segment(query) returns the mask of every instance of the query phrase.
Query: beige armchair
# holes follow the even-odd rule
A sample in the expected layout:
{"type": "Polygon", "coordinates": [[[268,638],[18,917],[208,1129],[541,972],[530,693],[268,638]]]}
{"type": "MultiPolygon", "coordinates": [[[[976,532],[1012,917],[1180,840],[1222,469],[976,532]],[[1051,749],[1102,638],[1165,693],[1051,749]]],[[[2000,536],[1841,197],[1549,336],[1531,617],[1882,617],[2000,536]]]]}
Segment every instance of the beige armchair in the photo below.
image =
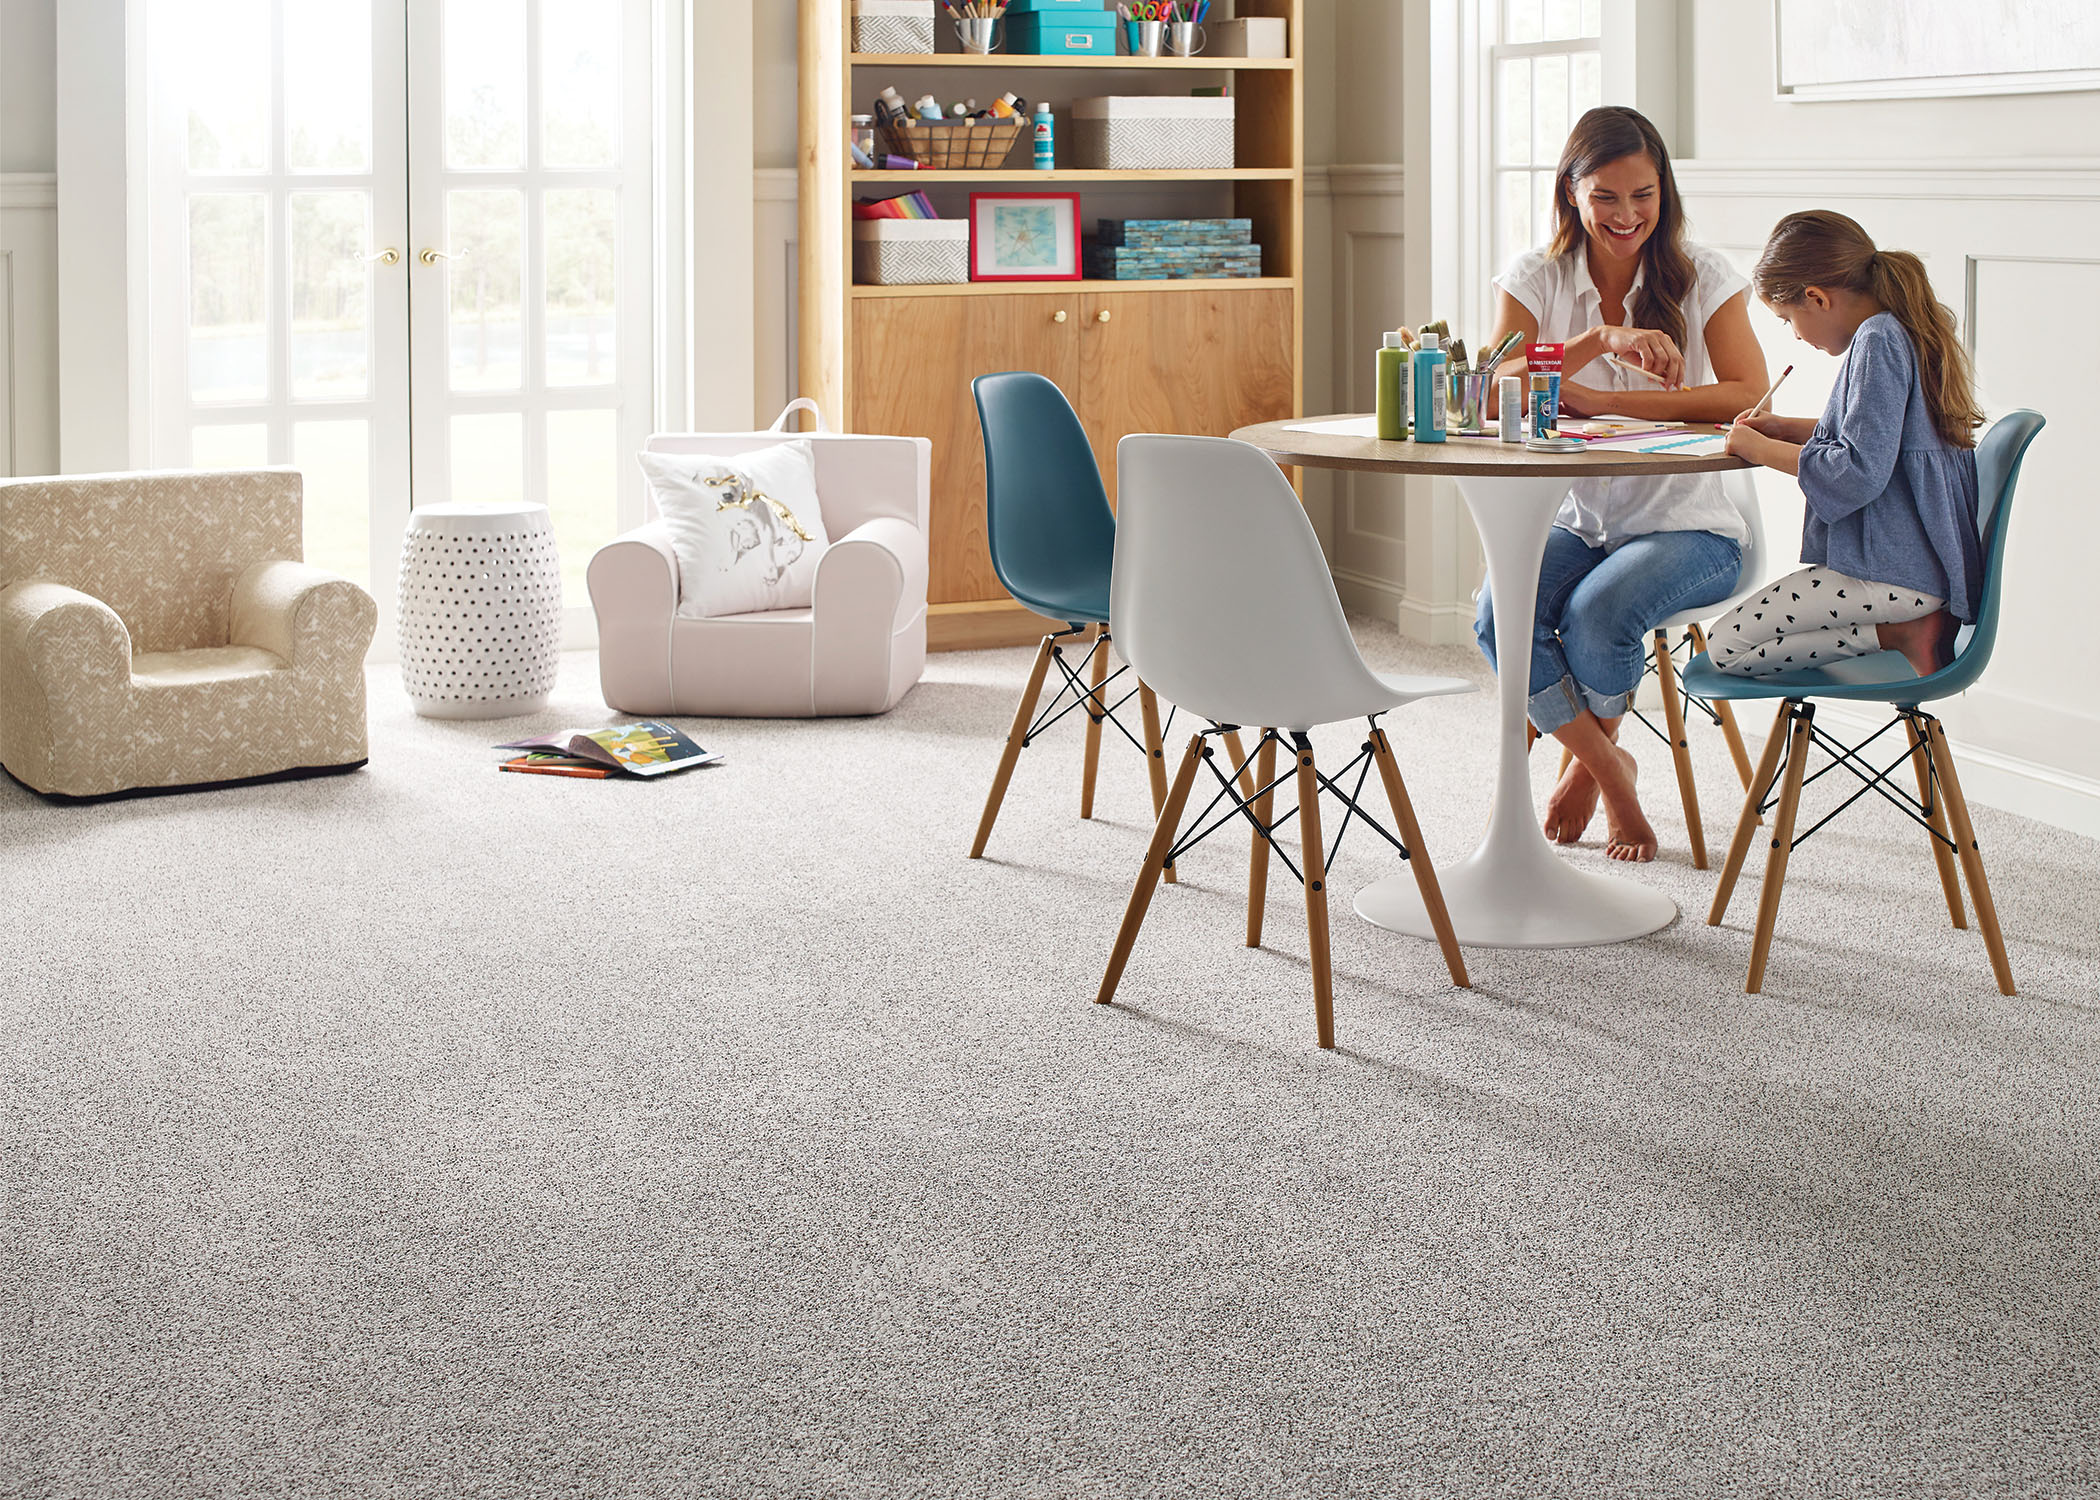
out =
{"type": "Polygon", "coordinates": [[[376,606],[362,588],[300,562],[302,482],[296,471],[125,473],[0,481],[0,766],[39,793],[76,798],[356,768],[367,759],[363,662],[376,624],[376,606]]]}

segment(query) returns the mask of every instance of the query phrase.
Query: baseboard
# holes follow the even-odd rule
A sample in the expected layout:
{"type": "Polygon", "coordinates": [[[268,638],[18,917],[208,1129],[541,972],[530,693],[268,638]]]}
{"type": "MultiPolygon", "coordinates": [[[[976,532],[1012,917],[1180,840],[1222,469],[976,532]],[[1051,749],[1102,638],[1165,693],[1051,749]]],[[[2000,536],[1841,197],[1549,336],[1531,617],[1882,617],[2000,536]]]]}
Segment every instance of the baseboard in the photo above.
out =
{"type": "Polygon", "coordinates": [[[1050,620],[1009,599],[929,604],[927,612],[928,646],[929,651],[973,650],[1036,644],[1045,634],[1066,629],[1067,622],[1050,620]]]}
{"type": "Polygon", "coordinates": [[[1331,570],[1338,595],[1346,610],[1395,621],[1404,602],[1404,592],[1388,580],[1367,574],[1337,568],[1331,570]]]}

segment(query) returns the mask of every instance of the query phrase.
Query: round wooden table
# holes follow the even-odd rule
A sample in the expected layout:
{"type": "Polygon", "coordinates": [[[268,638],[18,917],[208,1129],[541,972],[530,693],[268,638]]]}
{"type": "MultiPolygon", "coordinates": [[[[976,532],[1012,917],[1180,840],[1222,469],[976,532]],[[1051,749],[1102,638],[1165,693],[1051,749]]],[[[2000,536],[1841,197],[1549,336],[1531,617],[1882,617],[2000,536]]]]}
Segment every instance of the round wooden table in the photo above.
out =
{"type": "MultiPolygon", "coordinates": [[[[1443,475],[1455,478],[1481,537],[1493,599],[1498,662],[1516,666],[1499,674],[1500,751],[1494,797],[1485,837],[1465,861],[1439,869],[1439,883],[1460,943],[1494,947],[1565,947],[1631,940],[1669,924],[1678,910],[1671,898],[1632,879],[1575,869],[1546,840],[1533,807],[1527,762],[1526,705],[1537,587],[1547,535],[1572,478],[1714,472],[1748,467],[1733,456],[1633,452],[1624,444],[1549,455],[1490,440],[1454,437],[1441,444],[1384,441],[1346,431],[1292,431],[1304,423],[1369,423],[1359,415],[1250,425],[1231,435],[1269,452],[1279,464],[1409,475],[1443,475]]],[[[1425,937],[1434,936],[1411,877],[1395,875],[1364,888],[1354,903],[1360,916],[1374,925],[1425,937]]],[[[1715,433],[1702,425],[1685,429],[1686,438],[1715,433]]]]}

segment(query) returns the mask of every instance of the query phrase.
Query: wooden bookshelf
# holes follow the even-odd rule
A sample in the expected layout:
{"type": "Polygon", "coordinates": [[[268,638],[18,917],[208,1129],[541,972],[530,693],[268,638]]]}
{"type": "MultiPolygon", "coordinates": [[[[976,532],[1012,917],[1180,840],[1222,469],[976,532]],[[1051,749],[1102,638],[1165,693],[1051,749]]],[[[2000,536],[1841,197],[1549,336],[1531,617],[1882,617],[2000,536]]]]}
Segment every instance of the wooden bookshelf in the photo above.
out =
{"type": "MultiPolygon", "coordinates": [[[[1034,641],[1045,626],[999,587],[986,550],[982,450],[969,383],[977,373],[1035,369],[1064,388],[1087,431],[1113,501],[1115,443],[1132,430],[1224,434],[1239,426],[1296,415],[1302,408],[1303,291],[1303,0],[1238,0],[1237,15],[1283,17],[1292,55],[1282,59],[852,53],[847,0],[800,0],[800,384],[838,429],[920,434],[934,441],[929,639],[936,650],[1034,641]],[[858,195],[1022,185],[1082,192],[1082,229],[1099,216],[1249,217],[1264,254],[1261,277],[1165,281],[1084,280],[857,287],[851,277],[851,201],[858,195]],[[1222,170],[1120,171],[1015,168],[909,171],[853,170],[846,148],[850,122],[890,82],[912,92],[992,98],[1006,88],[1053,103],[1061,157],[1069,148],[1071,99],[1105,93],[1181,93],[1201,83],[1226,82],[1236,100],[1235,159],[1250,164],[1222,170]]],[[[1026,161],[1025,135],[1008,161],[1026,161]]]]}

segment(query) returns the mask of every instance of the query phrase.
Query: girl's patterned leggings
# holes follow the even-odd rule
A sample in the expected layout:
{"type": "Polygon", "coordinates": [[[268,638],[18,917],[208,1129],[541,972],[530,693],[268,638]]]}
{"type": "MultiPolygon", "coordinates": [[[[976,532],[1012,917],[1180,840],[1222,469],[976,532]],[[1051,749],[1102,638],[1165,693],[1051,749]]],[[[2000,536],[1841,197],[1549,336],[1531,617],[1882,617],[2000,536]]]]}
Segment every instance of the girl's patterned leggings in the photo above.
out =
{"type": "Polygon", "coordinates": [[[1913,621],[1942,609],[1944,600],[1906,588],[1861,580],[1815,565],[1782,578],[1724,616],[1711,628],[1708,657],[1719,671],[1760,678],[1880,651],[1875,624],[1913,621]]]}

